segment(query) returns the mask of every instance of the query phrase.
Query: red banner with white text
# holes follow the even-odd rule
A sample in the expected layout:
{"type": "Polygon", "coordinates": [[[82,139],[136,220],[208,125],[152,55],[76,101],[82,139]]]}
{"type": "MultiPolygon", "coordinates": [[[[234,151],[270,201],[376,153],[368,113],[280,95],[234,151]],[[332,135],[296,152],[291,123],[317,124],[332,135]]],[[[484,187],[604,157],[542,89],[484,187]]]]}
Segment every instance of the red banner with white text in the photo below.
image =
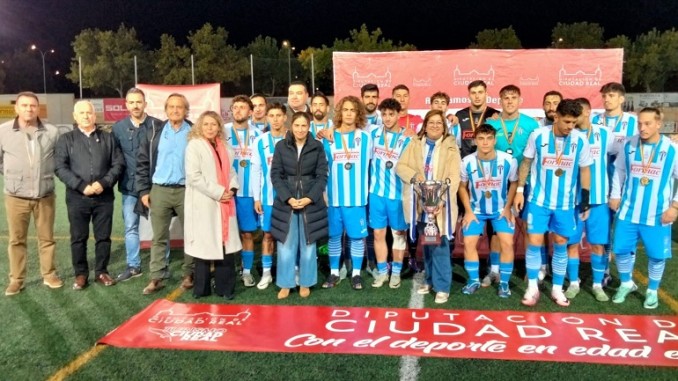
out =
{"type": "Polygon", "coordinates": [[[678,366],[678,316],[640,316],[503,311],[473,311],[436,309],[354,308],[315,306],[283,306],[174,303],[163,299],[157,301],[100,340],[99,343],[122,347],[197,350],[358,354],[544,361],[593,363],[648,366],[678,366]]]}
{"type": "Polygon", "coordinates": [[[602,85],[610,81],[621,82],[623,65],[623,49],[541,49],[519,50],[467,50],[389,52],[369,53],[333,52],[335,101],[346,95],[360,95],[360,89],[366,82],[379,85],[381,99],[390,96],[393,87],[404,83],[410,90],[410,110],[430,110],[430,95],[441,90],[451,96],[449,108],[456,111],[469,105],[467,85],[476,80],[484,80],[488,86],[488,104],[499,109],[499,89],[505,85],[514,84],[521,89],[523,101],[521,109],[537,111],[542,117],[542,95],[551,90],[558,90],[567,98],[587,97],[594,109],[603,107],[599,91],[602,85]]]}
{"type": "Polygon", "coordinates": [[[126,107],[125,99],[119,98],[103,98],[103,105],[104,109],[103,111],[104,121],[108,123],[114,123],[128,116],[129,112],[126,107]]]}

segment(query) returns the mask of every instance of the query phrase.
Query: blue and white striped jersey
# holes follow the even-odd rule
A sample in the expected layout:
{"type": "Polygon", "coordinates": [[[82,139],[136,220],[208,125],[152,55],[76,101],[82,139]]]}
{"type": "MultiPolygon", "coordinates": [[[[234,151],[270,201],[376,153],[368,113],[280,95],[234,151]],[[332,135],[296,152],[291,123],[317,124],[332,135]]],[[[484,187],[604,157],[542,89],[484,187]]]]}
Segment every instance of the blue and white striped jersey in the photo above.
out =
{"type": "Polygon", "coordinates": [[[637,134],[626,142],[615,163],[616,170],[612,182],[611,199],[621,199],[621,203],[618,213],[618,218],[628,222],[650,226],[657,226],[661,224],[661,214],[669,208],[672,201],[678,201],[678,193],[674,195],[674,182],[678,175],[678,170],[676,153],[677,148],[669,138],[662,136],[656,144],[643,144],[637,134]]]}
{"type": "Polygon", "coordinates": [[[327,187],[329,205],[336,207],[342,206],[344,207],[363,206],[367,205],[368,191],[368,177],[369,165],[372,152],[371,136],[365,130],[357,129],[348,133],[342,133],[337,130],[334,131],[332,143],[328,139],[323,140],[324,149],[328,160],[329,172],[327,187]]]}
{"type": "Polygon", "coordinates": [[[224,129],[225,139],[232,149],[234,153],[233,168],[237,173],[240,187],[237,192],[237,196],[242,197],[253,197],[252,189],[250,185],[251,171],[251,161],[254,151],[254,142],[260,134],[258,130],[248,124],[248,128],[242,130],[233,128],[233,123],[227,123],[224,129]]]}
{"type": "Polygon", "coordinates": [[[319,123],[314,120],[313,119],[310,123],[310,132],[314,138],[316,138],[317,132],[324,129],[328,129],[333,127],[333,121],[328,119],[328,121],[324,123],[319,123]]]}
{"type": "Polygon", "coordinates": [[[393,200],[402,200],[402,189],[403,185],[401,179],[397,176],[395,168],[400,157],[411,139],[404,136],[404,129],[400,128],[399,133],[387,131],[383,127],[371,130],[371,138],[373,147],[370,168],[370,183],[369,192],[381,197],[393,200]]]}
{"type": "Polygon", "coordinates": [[[523,156],[532,159],[529,201],[539,206],[554,210],[568,210],[573,208],[576,198],[576,190],[579,179],[579,167],[589,167],[592,163],[589,145],[586,139],[586,135],[575,129],[567,137],[555,137],[551,125],[534,130],[528,140],[523,156]]]}
{"type": "MultiPolygon", "coordinates": [[[[610,186],[610,178],[608,172],[609,162],[610,158],[609,155],[616,155],[619,149],[615,142],[615,137],[607,127],[599,125],[592,124],[590,129],[584,130],[580,130],[583,135],[586,136],[589,144],[591,157],[593,163],[590,167],[591,174],[590,195],[590,204],[594,205],[607,203],[610,186]]],[[[577,188],[577,205],[580,201],[580,191],[581,185],[578,181],[577,188]]]]}
{"type": "Polygon", "coordinates": [[[618,116],[613,117],[611,116],[607,116],[603,112],[592,117],[592,124],[602,125],[608,127],[615,137],[615,143],[620,147],[630,138],[638,133],[637,119],[636,116],[625,112],[618,116]]]}
{"type": "Polygon", "coordinates": [[[377,110],[372,114],[370,114],[366,115],[367,123],[368,127],[370,125],[375,125],[379,126],[383,125],[383,121],[382,121],[380,112],[377,110]]]}
{"type": "Polygon", "coordinates": [[[486,161],[478,159],[477,152],[468,155],[462,159],[461,178],[461,183],[468,183],[472,212],[475,214],[493,214],[500,213],[506,205],[506,199],[508,195],[509,182],[514,182],[518,180],[517,170],[518,166],[516,159],[510,155],[502,151],[496,151],[496,155],[494,159],[486,161]]]}
{"type": "Polygon", "coordinates": [[[253,143],[254,151],[251,161],[252,167],[250,182],[251,190],[253,195],[254,201],[261,201],[262,205],[272,206],[274,201],[275,193],[271,182],[270,173],[270,169],[276,144],[284,138],[284,135],[279,137],[274,137],[270,132],[266,132],[258,137],[253,143]]]}

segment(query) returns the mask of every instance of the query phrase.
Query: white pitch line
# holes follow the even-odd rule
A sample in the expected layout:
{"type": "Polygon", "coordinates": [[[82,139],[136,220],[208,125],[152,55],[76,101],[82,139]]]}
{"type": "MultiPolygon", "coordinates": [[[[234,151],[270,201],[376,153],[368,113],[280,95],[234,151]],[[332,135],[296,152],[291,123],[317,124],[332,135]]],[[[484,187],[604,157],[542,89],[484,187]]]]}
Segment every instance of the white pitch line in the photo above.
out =
{"type": "MultiPolygon", "coordinates": [[[[400,359],[400,363],[399,372],[401,381],[415,381],[417,380],[420,369],[417,356],[402,356],[400,359]]],[[[423,308],[424,304],[424,295],[418,294],[417,291],[418,287],[425,282],[422,272],[414,275],[411,291],[411,296],[409,301],[408,308],[417,309],[423,308]]]]}

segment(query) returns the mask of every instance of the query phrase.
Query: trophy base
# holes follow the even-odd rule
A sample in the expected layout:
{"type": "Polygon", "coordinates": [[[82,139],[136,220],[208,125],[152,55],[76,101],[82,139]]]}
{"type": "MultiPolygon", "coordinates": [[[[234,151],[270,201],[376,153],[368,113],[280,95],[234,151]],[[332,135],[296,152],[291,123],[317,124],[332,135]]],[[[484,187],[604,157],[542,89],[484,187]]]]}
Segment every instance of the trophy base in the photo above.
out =
{"type": "Polygon", "coordinates": [[[423,234],[419,234],[419,240],[423,246],[436,246],[440,245],[441,241],[441,239],[440,235],[432,236],[423,234]]]}

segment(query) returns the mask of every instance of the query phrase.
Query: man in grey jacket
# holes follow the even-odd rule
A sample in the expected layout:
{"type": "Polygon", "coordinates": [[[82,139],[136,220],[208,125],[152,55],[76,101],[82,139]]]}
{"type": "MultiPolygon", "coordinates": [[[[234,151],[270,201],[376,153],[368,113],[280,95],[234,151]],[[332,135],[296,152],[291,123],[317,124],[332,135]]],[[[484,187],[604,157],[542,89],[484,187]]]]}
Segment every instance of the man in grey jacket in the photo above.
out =
{"type": "Polygon", "coordinates": [[[27,232],[32,214],[34,219],[37,233],[40,268],[43,284],[51,288],[59,288],[63,286],[63,282],[57,274],[55,266],[55,242],[53,232],[55,217],[54,173],[55,169],[54,150],[58,135],[57,127],[42,122],[39,118],[39,99],[33,92],[23,92],[18,94],[15,105],[16,118],[0,125],[0,171],[4,177],[5,206],[9,232],[8,254],[10,269],[9,278],[10,282],[4,293],[8,296],[19,294],[23,288],[26,276],[27,232]]]}

